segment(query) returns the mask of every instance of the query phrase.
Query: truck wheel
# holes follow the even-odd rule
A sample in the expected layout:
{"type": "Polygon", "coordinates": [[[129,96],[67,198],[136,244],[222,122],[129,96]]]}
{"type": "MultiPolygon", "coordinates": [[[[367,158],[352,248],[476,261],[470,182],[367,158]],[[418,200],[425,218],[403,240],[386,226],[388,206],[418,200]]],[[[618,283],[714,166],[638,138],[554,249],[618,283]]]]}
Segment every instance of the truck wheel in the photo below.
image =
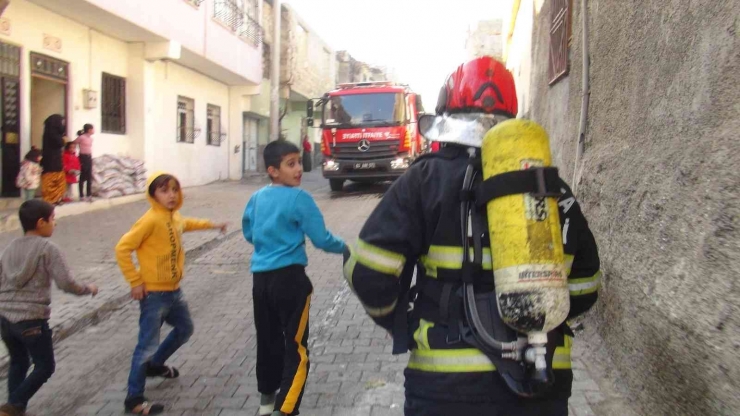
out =
{"type": "Polygon", "coordinates": [[[329,180],[330,184],[330,187],[331,191],[336,192],[340,192],[343,190],[343,186],[345,181],[342,179],[331,179],[329,180]]]}

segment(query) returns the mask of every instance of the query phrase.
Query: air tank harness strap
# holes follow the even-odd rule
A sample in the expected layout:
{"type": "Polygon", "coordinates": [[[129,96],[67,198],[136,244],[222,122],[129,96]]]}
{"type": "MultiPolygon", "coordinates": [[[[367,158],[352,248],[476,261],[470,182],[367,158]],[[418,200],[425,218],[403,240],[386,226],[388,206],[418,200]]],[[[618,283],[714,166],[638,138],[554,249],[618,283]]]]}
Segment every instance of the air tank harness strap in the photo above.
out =
{"type": "Polygon", "coordinates": [[[399,296],[399,300],[393,314],[393,326],[392,330],[393,346],[392,354],[395,355],[403,354],[410,350],[411,338],[409,333],[408,318],[410,303],[414,301],[416,296],[416,291],[411,285],[413,278],[415,266],[414,262],[407,262],[402,271],[400,277],[400,284],[401,290],[399,296]]]}
{"type": "Polygon", "coordinates": [[[450,345],[458,343],[462,340],[460,329],[464,317],[462,293],[462,286],[460,282],[447,282],[430,279],[426,279],[421,283],[417,283],[416,289],[418,293],[419,297],[415,306],[415,310],[425,319],[445,325],[449,329],[446,338],[446,342],[450,345]]]}
{"type": "Polygon", "coordinates": [[[496,175],[485,180],[479,185],[475,191],[475,202],[478,207],[483,207],[493,199],[509,195],[529,193],[535,198],[554,197],[560,197],[562,194],[560,187],[560,183],[558,169],[554,167],[537,167],[524,170],[508,172],[496,175]]]}

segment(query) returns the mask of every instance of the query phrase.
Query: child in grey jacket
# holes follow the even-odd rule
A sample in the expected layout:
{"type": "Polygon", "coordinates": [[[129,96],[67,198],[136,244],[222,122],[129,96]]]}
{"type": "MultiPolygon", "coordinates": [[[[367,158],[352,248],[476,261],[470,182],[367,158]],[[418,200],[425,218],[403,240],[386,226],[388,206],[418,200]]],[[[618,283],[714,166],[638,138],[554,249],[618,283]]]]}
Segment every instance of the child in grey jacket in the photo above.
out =
{"type": "Polygon", "coordinates": [[[18,416],[23,415],[30,399],[51,376],[55,368],[52,334],[49,326],[52,280],[63,291],[81,296],[91,294],[95,296],[99,289],[94,285],[83,285],[76,282],[72,277],[68,266],[60,249],[48,239],[53,233],[55,226],[54,206],[41,200],[32,200],[22,203],[19,212],[20,221],[24,231],[24,236],[13,241],[0,256],[0,334],[10,356],[10,364],[8,372],[8,402],[0,407],[0,416],[18,416]],[[33,371],[28,374],[31,359],[34,365],[33,371]]]}

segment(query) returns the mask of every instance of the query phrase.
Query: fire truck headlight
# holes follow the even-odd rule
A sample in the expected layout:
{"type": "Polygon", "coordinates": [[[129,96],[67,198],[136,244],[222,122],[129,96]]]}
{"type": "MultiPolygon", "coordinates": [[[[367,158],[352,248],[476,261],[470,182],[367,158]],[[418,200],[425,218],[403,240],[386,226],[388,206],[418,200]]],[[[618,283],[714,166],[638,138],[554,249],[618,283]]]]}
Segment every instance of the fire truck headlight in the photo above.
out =
{"type": "Polygon", "coordinates": [[[395,170],[402,169],[407,169],[409,166],[409,160],[406,158],[398,158],[392,161],[391,162],[391,169],[397,169],[395,170]]]}
{"type": "Polygon", "coordinates": [[[333,160],[329,159],[324,162],[324,166],[323,167],[325,171],[335,171],[339,170],[340,165],[333,160]]]}

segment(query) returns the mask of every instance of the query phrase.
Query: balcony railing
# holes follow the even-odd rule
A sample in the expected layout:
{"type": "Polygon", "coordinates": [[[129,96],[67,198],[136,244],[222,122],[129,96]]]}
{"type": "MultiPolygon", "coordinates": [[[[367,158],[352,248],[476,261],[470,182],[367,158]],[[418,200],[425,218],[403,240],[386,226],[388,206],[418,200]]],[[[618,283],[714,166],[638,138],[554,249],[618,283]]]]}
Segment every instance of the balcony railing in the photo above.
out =
{"type": "Polygon", "coordinates": [[[206,0],[183,0],[187,3],[190,4],[195,7],[197,8],[206,0]]]}
{"type": "Polygon", "coordinates": [[[249,17],[241,5],[234,0],[215,0],[214,5],[214,18],[237,35],[254,46],[258,46],[261,43],[264,36],[264,31],[257,21],[249,17]]]}
{"type": "Polygon", "coordinates": [[[247,41],[254,46],[258,46],[263,42],[264,36],[264,31],[258,22],[248,16],[239,32],[239,36],[243,39],[247,41]]]}

